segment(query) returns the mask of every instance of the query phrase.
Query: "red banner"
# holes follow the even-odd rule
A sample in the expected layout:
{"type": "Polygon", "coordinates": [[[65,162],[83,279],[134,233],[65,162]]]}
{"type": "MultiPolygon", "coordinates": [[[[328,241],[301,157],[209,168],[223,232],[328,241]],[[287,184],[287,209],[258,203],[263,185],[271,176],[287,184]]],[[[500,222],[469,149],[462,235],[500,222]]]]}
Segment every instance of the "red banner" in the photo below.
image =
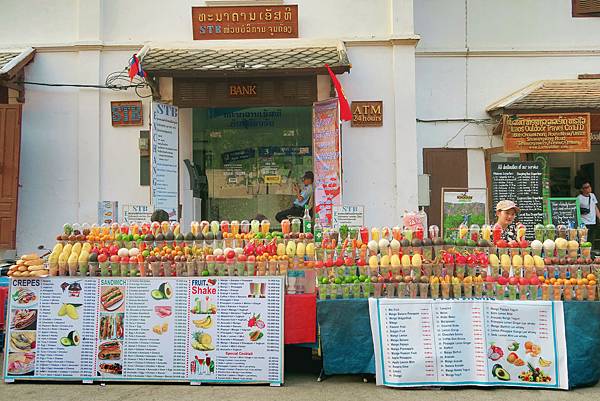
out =
{"type": "Polygon", "coordinates": [[[318,212],[321,223],[324,227],[331,227],[332,215],[332,206],[341,204],[341,162],[338,99],[329,99],[324,101],[313,103],[313,156],[315,181],[314,186],[315,215],[318,212]]]}

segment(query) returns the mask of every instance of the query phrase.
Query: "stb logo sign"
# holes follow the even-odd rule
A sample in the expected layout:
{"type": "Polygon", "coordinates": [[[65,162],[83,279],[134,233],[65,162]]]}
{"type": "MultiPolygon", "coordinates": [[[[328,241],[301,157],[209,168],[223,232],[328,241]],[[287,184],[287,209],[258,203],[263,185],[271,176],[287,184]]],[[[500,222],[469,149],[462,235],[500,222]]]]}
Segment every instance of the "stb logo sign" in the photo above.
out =
{"type": "Polygon", "coordinates": [[[111,117],[113,126],[138,126],[143,125],[142,113],[143,109],[141,101],[126,101],[124,102],[111,102],[111,117]]]}

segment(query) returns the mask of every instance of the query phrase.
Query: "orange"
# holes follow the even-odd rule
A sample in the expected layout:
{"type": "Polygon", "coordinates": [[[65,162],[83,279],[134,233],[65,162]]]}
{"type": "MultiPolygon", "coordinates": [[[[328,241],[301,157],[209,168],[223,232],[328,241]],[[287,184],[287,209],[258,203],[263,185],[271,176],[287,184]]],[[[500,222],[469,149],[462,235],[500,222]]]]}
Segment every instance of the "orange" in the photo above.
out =
{"type": "Polygon", "coordinates": [[[552,278],[549,280],[550,284],[555,284],[556,283],[556,279],[554,278],[552,278]]]}
{"type": "Polygon", "coordinates": [[[564,283],[563,279],[561,278],[560,278],[556,280],[555,284],[559,285],[563,285],[564,283]]]}
{"type": "Polygon", "coordinates": [[[544,282],[546,280],[544,276],[543,275],[539,275],[541,276],[538,276],[538,279],[542,282],[544,282]]]}
{"type": "Polygon", "coordinates": [[[597,284],[596,280],[590,280],[589,283],[589,285],[595,285],[597,284]]]}
{"type": "Polygon", "coordinates": [[[577,279],[573,278],[572,278],[569,280],[571,285],[576,285],[577,283],[577,279]]]}
{"type": "Polygon", "coordinates": [[[577,285],[583,285],[583,279],[578,279],[577,281],[577,285]]]}
{"type": "Polygon", "coordinates": [[[582,284],[587,285],[589,282],[590,281],[586,278],[585,278],[583,279],[582,280],[582,284]]]}
{"type": "Polygon", "coordinates": [[[590,274],[587,275],[587,279],[590,281],[592,280],[596,280],[596,279],[595,275],[590,273],[590,274]]]}

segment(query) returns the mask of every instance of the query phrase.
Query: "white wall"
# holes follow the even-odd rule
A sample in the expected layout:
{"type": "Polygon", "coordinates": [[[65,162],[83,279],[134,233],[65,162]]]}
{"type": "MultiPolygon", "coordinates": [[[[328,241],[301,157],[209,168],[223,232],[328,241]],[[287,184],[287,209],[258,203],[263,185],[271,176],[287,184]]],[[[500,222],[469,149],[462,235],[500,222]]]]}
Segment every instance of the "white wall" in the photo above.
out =
{"type": "MultiPolygon", "coordinates": [[[[349,123],[344,123],[343,136],[344,168],[344,202],[365,205],[367,224],[382,225],[397,221],[403,210],[416,208],[417,147],[415,133],[415,71],[414,44],[393,44],[384,40],[413,34],[412,0],[330,0],[285,1],[299,6],[299,43],[305,40],[324,41],[348,39],[348,51],[353,66],[350,74],[340,77],[349,100],[384,100],[384,121],[383,128],[351,129],[349,123]],[[364,44],[373,39],[384,39],[380,42],[364,44]]],[[[117,128],[111,126],[110,101],[138,99],[133,90],[118,92],[105,89],[44,87],[27,85],[23,118],[17,247],[19,252],[27,252],[39,244],[52,245],[55,236],[65,222],[97,221],[97,200],[118,200],[120,204],[131,203],[148,204],[150,199],[149,187],[139,186],[139,131],[149,127],[150,99],[143,99],[144,126],[117,128]]],[[[170,4],[154,0],[139,4],[124,0],[84,0],[34,1],[26,0],[3,5],[0,17],[0,48],[38,47],[35,61],[26,68],[26,80],[38,82],[103,85],[109,73],[123,69],[132,53],[148,41],[178,42],[181,47],[191,45],[224,46],[277,45],[277,40],[192,42],[191,7],[205,2],[182,1],[170,4]],[[126,45],[127,49],[113,45],[126,45]]],[[[180,132],[180,159],[188,158],[191,147],[191,112],[182,109],[180,132]]],[[[188,173],[182,163],[180,178],[181,201],[190,202],[188,173]]],[[[189,210],[183,210],[184,223],[190,223],[189,210]]],[[[328,81],[320,78],[320,88],[326,88],[328,81]]]]}
{"type": "Polygon", "coordinates": [[[597,50],[600,43],[600,18],[572,18],[570,0],[445,0],[420,0],[414,2],[415,32],[421,36],[416,55],[416,94],[417,118],[424,120],[440,120],[453,119],[458,121],[417,122],[418,158],[419,172],[422,172],[422,149],[429,147],[469,148],[469,183],[480,182],[483,169],[483,148],[502,146],[501,137],[491,135],[492,122],[485,110],[488,105],[535,81],[545,79],[576,79],[578,74],[596,72],[600,63],[600,54],[597,50]]]}

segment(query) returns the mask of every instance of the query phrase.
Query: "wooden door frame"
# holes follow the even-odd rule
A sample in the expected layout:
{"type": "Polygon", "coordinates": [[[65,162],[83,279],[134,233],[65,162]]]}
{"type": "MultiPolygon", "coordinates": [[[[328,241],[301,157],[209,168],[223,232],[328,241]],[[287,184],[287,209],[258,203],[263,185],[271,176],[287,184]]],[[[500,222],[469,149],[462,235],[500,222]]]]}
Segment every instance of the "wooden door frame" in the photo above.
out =
{"type": "Polygon", "coordinates": [[[16,250],[16,236],[18,220],[19,187],[20,187],[19,179],[20,177],[20,158],[22,126],[22,115],[23,105],[20,103],[13,104],[0,104],[0,108],[17,108],[17,134],[15,139],[16,143],[16,147],[18,150],[17,154],[16,173],[16,183],[15,201],[14,218],[15,224],[11,245],[7,248],[2,250],[16,250]]]}

